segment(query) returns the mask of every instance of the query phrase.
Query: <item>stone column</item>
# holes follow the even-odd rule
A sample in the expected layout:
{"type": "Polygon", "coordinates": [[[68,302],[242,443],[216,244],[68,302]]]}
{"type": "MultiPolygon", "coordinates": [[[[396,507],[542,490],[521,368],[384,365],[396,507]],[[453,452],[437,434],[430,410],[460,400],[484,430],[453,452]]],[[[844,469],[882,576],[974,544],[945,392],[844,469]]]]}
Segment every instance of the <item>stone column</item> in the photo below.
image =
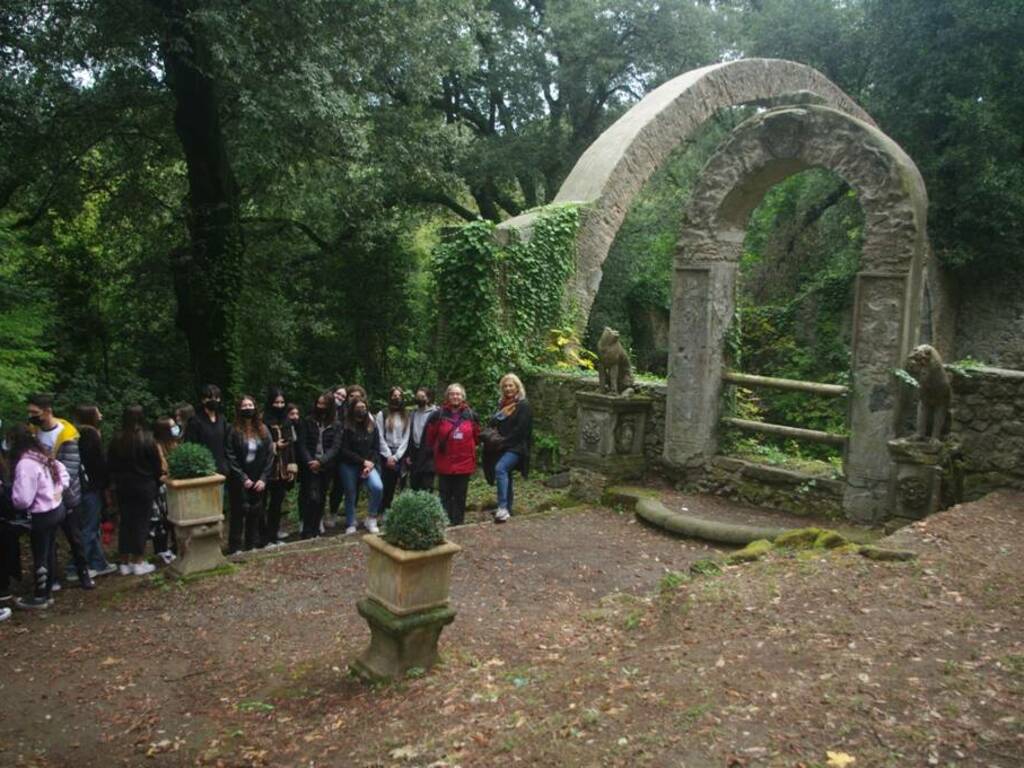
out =
{"type": "Polygon", "coordinates": [[[701,468],[716,453],[723,369],[725,362],[725,337],[734,316],[737,265],[732,260],[683,264],[677,261],[673,283],[669,338],[669,351],[664,460],[670,466],[690,471],[701,468]]]}
{"type": "Polygon", "coordinates": [[[862,272],[857,275],[852,350],[852,377],[849,410],[850,437],[844,463],[847,485],[843,506],[848,517],[856,522],[875,523],[891,515],[889,486],[893,467],[889,454],[880,448],[894,438],[903,407],[892,371],[901,366],[910,349],[906,315],[909,309],[907,276],[900,274],[862,272]]]}

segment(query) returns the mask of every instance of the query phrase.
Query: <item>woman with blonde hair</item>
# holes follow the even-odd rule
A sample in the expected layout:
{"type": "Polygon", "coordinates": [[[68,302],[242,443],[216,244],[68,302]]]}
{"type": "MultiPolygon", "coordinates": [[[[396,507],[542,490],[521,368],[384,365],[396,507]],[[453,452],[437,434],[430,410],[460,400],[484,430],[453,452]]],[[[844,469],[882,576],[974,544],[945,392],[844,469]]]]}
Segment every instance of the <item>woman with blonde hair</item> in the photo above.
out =
{"type": "MultiPolygon", "coordinates": [[[[514,492],[512,474],[517,467],[523,477],[527,477],[532,443],[532,409],[526,397],[526,390],[518,376],[513,373],[508,373],[499,380],[499,401],[496,410],[488,422],[488,426],[495,437],[488,441],[487,452],[494,457],[493,478],[497,488],[497,509],[494,516],[495,523],[505,523],[511,515],[514,492]]],[[[490,461],[485,466],[485,472],[490,482],[490,461]]]]}
{"type": "Polygon", "coordinates": [[[465,390],[459,383],[452,383],[447,387],[444,405],[432,414],[426,426],[424,440],[433,452],[440,499],[452,525],[461,525],[464,521],[469,481],[476,468],[476,450],[480,433],[478,418],[466,402],[465,390]]]}

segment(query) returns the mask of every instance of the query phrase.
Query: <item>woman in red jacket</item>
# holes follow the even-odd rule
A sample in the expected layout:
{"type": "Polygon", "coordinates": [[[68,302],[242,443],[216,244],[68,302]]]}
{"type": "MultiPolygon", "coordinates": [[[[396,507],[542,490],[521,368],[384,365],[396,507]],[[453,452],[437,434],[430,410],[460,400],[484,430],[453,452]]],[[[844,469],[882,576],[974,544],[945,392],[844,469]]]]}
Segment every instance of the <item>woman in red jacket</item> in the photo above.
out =
{"type": "Polygon", "coordinates": [[[444,405],[434,413],[426,427],[426,443],[433,450],[440,499],[452,525],[461,525],[464,521],[467,494],[469,481],[476,468],[476,453],[480,430],[477,416],[465,401],[465,390],[460,384],[454,383],[448,386],[444,405]]]}

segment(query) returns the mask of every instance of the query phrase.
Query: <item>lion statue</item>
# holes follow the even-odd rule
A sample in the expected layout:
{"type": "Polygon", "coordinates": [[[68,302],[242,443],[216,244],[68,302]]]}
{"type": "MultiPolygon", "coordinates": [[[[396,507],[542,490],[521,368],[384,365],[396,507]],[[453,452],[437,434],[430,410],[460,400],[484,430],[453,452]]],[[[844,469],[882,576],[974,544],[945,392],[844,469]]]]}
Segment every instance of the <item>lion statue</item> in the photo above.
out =
{"type": "Polygon", "coordinates": [[[940,440],[947,423],[952,397],[952,390],[950,380],[939,354],[932,346],[926,344],[918,346],[909,354],[905,368],[918,383],[919,399],[917,418],[917,438],[924,440],[930,438],[940,440]]]}
{"type": "Polygon", "coordinates": [[[622,394],[633,385],[633,379],[630,361],[627,353],[620,341],[620,332],[605,326],[598,342],[597,349],[599,380],[601,388],[614,394],[622,394]]]}

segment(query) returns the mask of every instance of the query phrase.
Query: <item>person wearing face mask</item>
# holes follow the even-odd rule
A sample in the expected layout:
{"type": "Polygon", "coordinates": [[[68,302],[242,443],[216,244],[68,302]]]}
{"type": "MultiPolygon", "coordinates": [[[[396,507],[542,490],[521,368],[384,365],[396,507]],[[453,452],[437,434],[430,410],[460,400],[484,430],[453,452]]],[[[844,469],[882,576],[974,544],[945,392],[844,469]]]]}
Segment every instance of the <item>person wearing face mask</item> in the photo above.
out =
{"type": "Polygon", "coordinates": [[[254,397],[244,394],[237,402],[234,421],[228,432],[225,449],[229,472],[229,500],[230,506],[228,548],[228,554],[256,547],[265,524],[264,520],[267,488],[270,480],[274,457],[275,447],[268,428],[264,425],[257,411],[254,397]]]}
{"type": "MultiPolygon", "coordinates": [[[[337,523],[337,517],[343,498],[343,484],[339,472],[332,472],[329,481],[330,486],[329,493],[329,502],[322,526],[331,529],[335,528],[337,523]]],[[[348,392],[346,386],[339,384],[332,388],[332,394],[335,405],[335,418],[339,423],[343,423],[347,407],[348,392]]]]}
{"type": "MultiPolygon", "coordinates": [[[[108,561],[101,543],[100,528],[105,494],[108,484],[106,460],[100,429],[102,414],[97,405],[83,404],[77,407],[75,420],[79,431],[79,450],[82,462],[82,470],[80,474],[82,494],[78,518],[83,553],[91,576],[96,577],[117,572],[117,566],[108,561]]],[[[78,576],[69,570],[64,574],[69,581],[78,576]]]]}
{"type": "Polygon", "coordinates": [[[173,540],[173,527],[168,519],[167,492],[166,482],[169,474],[167,459],[181,443],[182,430],[175,417],[163,417],[156,420],[153,429],[154,440],[160,453],[162,470],[161,481],[151,522],[150,534],[156,554],[168,565],[176,558],[173,540]]]}
{"type": "Polygon", "coordinates": [[[409,448],[405,457],[409,468],[409,485],[412,490],[425,490],[434,492],[434,467],[432,451],[424,439],[425,427],[432,415],[438,410],[433,401],[433,394],[429,387],[419,387],[415,394],[415,406],[410,415],[409,448]]]}
{"type": "Polygon", "coordinates": [[[444,406],[432,415],[426,427],[426,441],[433,451],[440,499],[452,525],[461,525],[464,521],[469,481],[476,468],[476,453],[480,432],[478,418],[466,402],[465,390],[459,383],[452,383],[447,387],[444,406]]]}
{"type": "Polygon", "coordinates": [[[383,483],[375,465],[381,451],[381,439],[374,419],[370,416],[368,406],[364,399],[355,399],[350,404],[342,432],[340,452],[341,471],[345,492],[346,534],[354,534],[356,530],[356,503],[359,486],[366,486],[370,497],[365,525],[368,532],[375,534],[379,532],[377,523],[383,492],[383,483]]]}
{"type": "Polygon", "coordinates": [[[201,409],[189,419],[186,425],[184,438],[185,442],[201,444],[208,448],[213,455],[218,473],[227,476],[228,470],[225,448],[228,426],[227,422],[222,413],[222,397],[220,387],[209,383],[201,390],[201,409]]]}
{"type": "Polygon", "coordinates": [[[339,427],[335,418],[335,402],[332,393],[328,391],[320,395],[314,403],[311,413],[300,421],[295,449],[299,473],[299,500],[301,520],[301,538],[318,537],[321,533],[321,525],[328,484],[335,467],[336,459],[340,445],[339,427]]]}
{"type": "Polygon", "coordinates": [[[166,473],[152,433],[146,427],[143,408],[134,404],[123,412],[120,432],[111,443],[108,453],[108,470],[120,517],[118,536],[118,548],[121,561],[119,568],[122,575],[145,575],[154,571],[155,567],[144,559],[146,543],[150,533],[150,523],[161,480],[166,473]]]}
{"type": "Polygon", "coordinates": [[[380,472],[383,488],[381,508],[385,515],[390,508],[396,491],[403,483],[406,467],[405,460],[409,444],[410,430],[410,419],[405,408],[402,388],[393,386],[389,391],[387,410],[376,413],[375,424],[380,440],[380,472]]]}
{"type": "MultiPolygon", "coordinates": [[[[268,394],[268,401],[264,419],[275,447],[275,451],[268,489],[268,506],[261,538],[264,547],[275,546],[279,543],[279,529],[283,502],[286,495],[293,485],[298,471],[295,457],[296,425],[289,417],[288,407],[283,391],[273,387],[268,394]]],[[[295,408],[296,423],[298,414],[295,408]]]]}

